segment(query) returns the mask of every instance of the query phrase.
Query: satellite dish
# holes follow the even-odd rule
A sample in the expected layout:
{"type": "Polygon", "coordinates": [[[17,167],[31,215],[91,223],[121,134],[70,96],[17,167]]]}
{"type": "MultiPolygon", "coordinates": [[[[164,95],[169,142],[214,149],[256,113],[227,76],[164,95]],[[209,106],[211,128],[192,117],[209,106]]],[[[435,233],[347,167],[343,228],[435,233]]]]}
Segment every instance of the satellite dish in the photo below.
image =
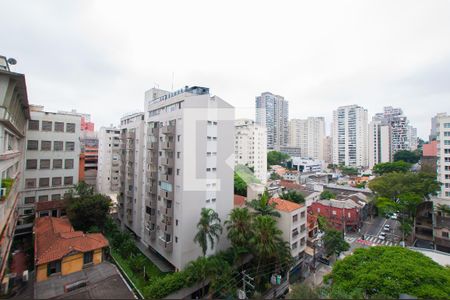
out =
{"type": "Polygon", "coordinates": [[[17,64],[17,60],[13,58],[10,58],[7,60],[8,64],[12,65],[16,65],[17,64]]]}

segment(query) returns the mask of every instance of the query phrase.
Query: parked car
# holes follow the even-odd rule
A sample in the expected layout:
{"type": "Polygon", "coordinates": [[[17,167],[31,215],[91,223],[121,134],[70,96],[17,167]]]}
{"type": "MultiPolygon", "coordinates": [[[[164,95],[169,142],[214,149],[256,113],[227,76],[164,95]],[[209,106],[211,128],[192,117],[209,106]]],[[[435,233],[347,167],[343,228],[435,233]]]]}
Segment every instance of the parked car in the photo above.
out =
{"type": "Polygon", "coordinates": [[[383,230],[386,231],[390,231],[390,225],[386,224],[386,226],[385,224],[383,230]]]}
{"type": "Polygon", "coordinates": [[[378,237],[379,239],[384,240],[386,239],[386,233],[385,232],[381,232],[379,236],[378,237]]]}
{"type": "Polygon", "coordinates": [[[396,220],[398,219],[398,217],[397,213],[393,213],[390,217],[391,219],[396,220]]]}

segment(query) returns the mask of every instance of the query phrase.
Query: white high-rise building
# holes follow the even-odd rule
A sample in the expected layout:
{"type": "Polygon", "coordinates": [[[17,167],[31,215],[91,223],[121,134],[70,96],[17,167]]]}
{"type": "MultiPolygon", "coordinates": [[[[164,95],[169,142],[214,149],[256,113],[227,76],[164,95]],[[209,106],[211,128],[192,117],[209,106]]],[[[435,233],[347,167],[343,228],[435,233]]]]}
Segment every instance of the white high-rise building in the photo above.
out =
{"type": "Polygon", "coordinates": [[[333,126],[332,130],[333,140],[333,164],[342,165],[356,167],[366,167],[368,164],[368,113],[366,109],[356,105],[351,105],[349,106],[342,106],[333,112],[333,126]]]}
{"type": "Polygon", "coordinates": [[[301,156],[307,158],[312,158],[322,160],[324,159],[324,149],[325,127],[325,121],[323,117],[309,117],[306,119],[294,119],[290,120],[289,125],[289,142],[290,146],[297,147],[301,148],[301,156]]]}
{"type": "Polygon", "coordinates": [[[264,185],[267,181],[267,135],[266,128],[260,125],[255,124],[254,120],[245,119],[241,119],[235,121],[235,164],[245,165],[249,167],[253,168],[255,177],[259,179],[264,185]]]}
{"type": "Polygon", "coordinates": [[[22,168],[24,155],[23,146],[25,139],[25,130],[27,121],[30,117],[26,84],[25,75],[10,71],[8,62],[6,57],[0,55],[0,131],[2,135],[0,139],[0,246],[0,290],[0,294],[4,295],[3,287],[8,285],[8,281],[3,281],[10,261],[10,254],[18,222],[18,215],[17,210],[20,203],[20,187],[23,176],[22,168]]]}
{"type": "Polygon", "coordinates": [[[144,112],[129,114],[121,118],[120,125],[120,145],[121,151],[120,172],[120,193],[118,199],[119,206],[118,209],[118,215],[122,225],[142,239],[144,234],[144,215],[145,211],[143,198],[144,164],[145,139],[144,138],[144,112]]]}
{"type": "Polygon", "coordinates": [[[288,101],[281,96],[273,94],[269,92],[265,92],[256,97],[256,123],[267,128],[267,148],[272,149],[279,150],[281,146],[287,146],[289,138],[288,111],[288,101]]]}
{"type": "MultiPolygon", "coordinates": [[[[188,263],[202,255],[201,247],[193,241],[202,208],[210,208],[217,212],[221,219],[225,220],[233,207],[234,138],[234,108],[219,97],[210,95],[208,88],[194,86],[171,92],[155,89],[147,91],[145,97],[145,142],[144,167],[146,174],[144,182],[145,217],[144,221],[145,229],[141,240],[173,265],[178,270],[185,268],[188,263]]],[[[224,234],[215,245],[213,250],[208,249],[207,256],[228,247],[228,242],[224,234]]]]}
{"type": "Polygon", "coordinates": [[[450,115],[444,114],[439,114],[436,119],[436,136],[438,144],[438,158],[437,162],[438,170],[438,181],[442,183],[440,197],[449,200],[449,206],[450,204],[450,115]]]}
{"type": "Polygon", "coordinates": [[[408,137],[409,141],[410,151],[414,151],[417,150],[418,146],[418,139],[417,132],[417,128],[414,127],[410,125],[408,127],[408,137]]]}
{"type": "MultiPolygon", "coordinates": [[[[25,216],[34,214],[35,202],[41,202],[61,200],[64,196],[71,188],[78,183],[79,177],[80,143],[80,131],[81,117],[79,116],[44,111],[42,106],[30,106],[30,113],[31,117],[28,123],[28,128],[26,134],[26,146],[22,188],[22,202],[20,214],[25,216]]],[[[55,217],[59,216],[60,212],[56,209],[51,213],[55,217]]]]}
{"type": "Polygon", "coordinates": [[[120,128],[112,127],[101,127],[98,134],[99,145],[98,152],[98,168],[96,184],[98,193],[109,195],[113,201],[115,200],[120,187],[120,128]]]}
{"type": "Polygon", "coordinates": [[[391,127],[387,124],[383,124],[383,122],[375,119],[369,123],[369,142],[368,146],[369,154],[369,167],[373,168],[374,165],[391,161],[391,127]]]}

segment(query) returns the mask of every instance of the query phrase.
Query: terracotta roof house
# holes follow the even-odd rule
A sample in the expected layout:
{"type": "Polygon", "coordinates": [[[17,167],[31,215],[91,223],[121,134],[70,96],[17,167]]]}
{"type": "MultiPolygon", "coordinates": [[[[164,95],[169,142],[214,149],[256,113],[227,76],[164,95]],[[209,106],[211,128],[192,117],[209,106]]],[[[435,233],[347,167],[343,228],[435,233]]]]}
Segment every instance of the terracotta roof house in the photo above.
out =
{"type": "Polygon", "coordinates": [[[234,207],[243,207],[245,206],[246,198],[246,197],[239,195],[234,195],[234,207]]]}
{"type": "Polygon", "coordinates": [[[47,280],[51,275],[67,275],[79,271],[86,267],[98,265],[103,261],[103,249],[109,245],[107,240],[102,234],[98,233],[86,234],[81,231],[75,231],[67,218],[56,218],[47,216],[36,219],[34,228],[35,238],[35,251],[36,281],[38,282],[47,280]]]}

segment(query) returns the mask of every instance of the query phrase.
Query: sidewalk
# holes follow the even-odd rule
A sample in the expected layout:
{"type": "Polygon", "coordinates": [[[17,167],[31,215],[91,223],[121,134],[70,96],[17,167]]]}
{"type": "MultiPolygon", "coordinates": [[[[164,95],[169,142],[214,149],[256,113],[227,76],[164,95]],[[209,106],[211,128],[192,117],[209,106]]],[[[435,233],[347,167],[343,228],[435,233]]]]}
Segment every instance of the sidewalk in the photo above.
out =
{"type": "Polygon", "coordinates": [[[166,273],[170,272],[174,272],[174,267],[167,262],[165,261],[156,254],[151,251],[143,244],[139,241],[136,241],[135,243],[137,247],[141,250],[143,254],[155,264],[161,272],[166,273]]]}
{"type": "Polygon", "coordinates": [[[316,271],[315,274],[312,272],[310,274],[306,279],[305,277],[304,283],[307,285],[314,286],[318,286],[322,284],[323,282],[323,277],[331,272],[332,268],[332,266],[328,266],[323,264],[319,264],[319,266],[316,271]]]}

